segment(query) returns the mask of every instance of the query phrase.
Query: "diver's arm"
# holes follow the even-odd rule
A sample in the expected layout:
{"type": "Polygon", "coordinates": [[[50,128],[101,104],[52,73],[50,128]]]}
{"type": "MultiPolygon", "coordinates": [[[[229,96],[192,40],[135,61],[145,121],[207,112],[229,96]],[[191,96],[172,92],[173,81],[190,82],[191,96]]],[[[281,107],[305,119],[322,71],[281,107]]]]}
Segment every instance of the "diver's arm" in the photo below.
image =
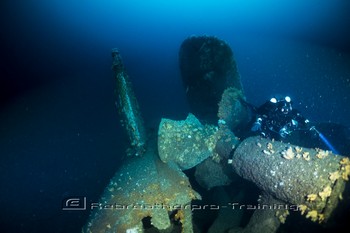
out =
{"type": "Polygon", "coordinates": [[[310,121],[302,115],[301,114],[300,112],[296,111],[295,111],[294,115],[295,115],[293,119],[294,120],[297,122],[296,130],[310,130],[312,126],[310,123],[310,121]]]}
{"type": "Polygon", "coordinates": [[[256,132],[256,131],[260,131],[262,130],[261,126],[262,128],[262,118],[259,116],[257,116],[256,120],[253,124],[251,128],[251,131],[256,132]]]}

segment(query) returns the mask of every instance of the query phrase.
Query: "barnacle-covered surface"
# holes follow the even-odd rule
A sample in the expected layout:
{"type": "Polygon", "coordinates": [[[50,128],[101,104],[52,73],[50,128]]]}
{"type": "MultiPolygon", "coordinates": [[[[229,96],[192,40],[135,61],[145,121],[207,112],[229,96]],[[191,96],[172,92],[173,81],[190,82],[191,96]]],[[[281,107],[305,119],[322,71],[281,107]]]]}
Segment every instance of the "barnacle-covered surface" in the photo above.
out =
{"type": "Polygon", "coordinates": [[[168,215],[173,211],[182,211],[181,222],[184,232],[192,232],[192,220],[191,211],[184,207],[195,199],[200,199],[200,195],[192,189],[188,179],[182,171],[175,166],[170,164],[166,164],[159,160],[156,151],[149,149],[143,157],[131,160],[120,169],[111,180],[104,192],[100,200],[101,208],[93,211],[88,222],[82,232],[129,232],[143,232],[142,218],[151,217],[151,224],[158,229],[168,229],[171,225],[171,221],[168,215]],[[107,205],[109,209],[104,208],[107,205]]]}
{"type": "Polygon", "coordinates": [[[183,170],[189,169],[195,166],[210,156],[214,156],[214,151],[218,137],[216,133],[218,129],[210,125],[202,125],[199,121],[193,114],[189,114],[185,121],[177,121],[163,118],[159,126],[158,137],[158,151],[161,160],[166,163],[172,162],[178,165],[183,170]]]}
{"type": "Polygon", "coordinates": [[[318,149],[313,149],[305,148],[283,143],[278,141],[272,141],[258,136],[249,138],[243,141],[238,147],[234,154],[232,164],[236,172],[242,177],[255,183],[263,191],[287,203],[300,205],[303,213],[314,221],[322,222],[326,221],[330,218],[332,213],[337,207],[338,203],[342,196],[348,176],[347,171],[350,167],[347,157],[340,156],[318,149]],[[273,153],[270,152],[273,147],[273,153]]]}

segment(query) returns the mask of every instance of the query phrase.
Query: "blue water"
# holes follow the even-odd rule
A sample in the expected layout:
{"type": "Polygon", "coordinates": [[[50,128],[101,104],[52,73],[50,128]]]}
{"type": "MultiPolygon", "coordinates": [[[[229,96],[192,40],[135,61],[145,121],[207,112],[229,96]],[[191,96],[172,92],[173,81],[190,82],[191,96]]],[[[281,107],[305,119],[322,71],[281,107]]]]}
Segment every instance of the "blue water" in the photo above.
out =
{"type": "Polygon", "coordinates": [[[191,35],[213,35],[228,42],[233,50],[248,102],[259,105],[276,93],[291,96],[297,108],[312,121],[337,123],[349,128],[350,110],[349,104],[350,92],[350,14],[350,4],[348,0],[271,1],[227,1],[176,0],[171,1],[103,0],[99,1],[29,0],[5,0],[0,3],[1,47],[0,84],[0,204],[1,208],[0,221],[4,232],[77,232],[86,221],[89,212],[61,212],[61,201],[65,196],[75,195],[86,196],[96,201],[109,180],[120,165],[127,145],[114,104],[115,99],[113,74],[111,70],[111,48],[119,48],[129,75],[133,83],[147,127],[156,130],[161,117],[183,120],[189,111],[178,65],[178,52],[182,41],[191,35]]]}

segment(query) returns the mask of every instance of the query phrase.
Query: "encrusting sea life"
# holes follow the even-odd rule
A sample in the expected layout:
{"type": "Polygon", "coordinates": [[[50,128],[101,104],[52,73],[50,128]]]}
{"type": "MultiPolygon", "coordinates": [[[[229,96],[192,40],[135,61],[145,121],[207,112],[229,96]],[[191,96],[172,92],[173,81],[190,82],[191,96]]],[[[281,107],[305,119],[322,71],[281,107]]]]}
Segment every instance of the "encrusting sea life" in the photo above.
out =
{"type": "Polygon", "coordinates": [[[292,147],[289,147],[288,149],[281,152],[281,153],[283,156],[283,158],[290,160],[294,158],[295,156],[294,152],[293,151],[292,147]]]}

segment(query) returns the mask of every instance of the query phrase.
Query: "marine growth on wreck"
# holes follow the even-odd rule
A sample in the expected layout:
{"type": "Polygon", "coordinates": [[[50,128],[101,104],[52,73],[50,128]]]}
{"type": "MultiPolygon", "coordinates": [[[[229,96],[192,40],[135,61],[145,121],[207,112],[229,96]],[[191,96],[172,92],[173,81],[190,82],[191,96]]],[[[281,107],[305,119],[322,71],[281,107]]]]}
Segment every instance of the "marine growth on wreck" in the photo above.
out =
{"type": "Polygon", "coordinates": [[[215,37],[205,36],[191,36],[183,42],[180,49],[180,68],[189,103],[193,111],[184,120],[161,119],[157,133],[146,139],[146,133],[137,102],[118,51],[113,49],[113,69],[117,80],[118,107],[125,122],[126,130],[135,153],[113,177],[101,197],[98,205],[94,206],[89,220],[83,228],[83,232],[116,232],[120,233],[153,232],[201,232],[194,217],[198,209],[202,211],[215,205],[219,211],[208,232],[276,232],[281,225],[289,221],[289,216],[297,212],[307,221],[311,221],[325,227],[333,221],[332,217],[340,211],[339,205],[348,205],[348,182],[350,174],[350,161],[348,157],[333,154],[332,152],[316,148],[309,148],[255,136],[242,140],[235,135],[247,124],[247,108],[243,89],[232,51],[227,43],[215,37]],[[240,200],[247,203],[249,194],[245,188],[253,186],[260,193],[252,204],[239,204],[240,200]],[[202,197],[209,191],[216,192],[220,198],[208,204],[201,202],[202,197]],[[244,215],[242,211],[250,211],[250,219],[241,225],[244,215]],[[212,98],[208,106],[203,109],[199,108],[207,98],[212,98]],[[230,195],[223,187],[231,187],[234,194],[230,195]],[[216,84],[207,92],[205,88],[212,82],[216,84]],[[223,199],[226,203],[218,204],[223,199]]]}

